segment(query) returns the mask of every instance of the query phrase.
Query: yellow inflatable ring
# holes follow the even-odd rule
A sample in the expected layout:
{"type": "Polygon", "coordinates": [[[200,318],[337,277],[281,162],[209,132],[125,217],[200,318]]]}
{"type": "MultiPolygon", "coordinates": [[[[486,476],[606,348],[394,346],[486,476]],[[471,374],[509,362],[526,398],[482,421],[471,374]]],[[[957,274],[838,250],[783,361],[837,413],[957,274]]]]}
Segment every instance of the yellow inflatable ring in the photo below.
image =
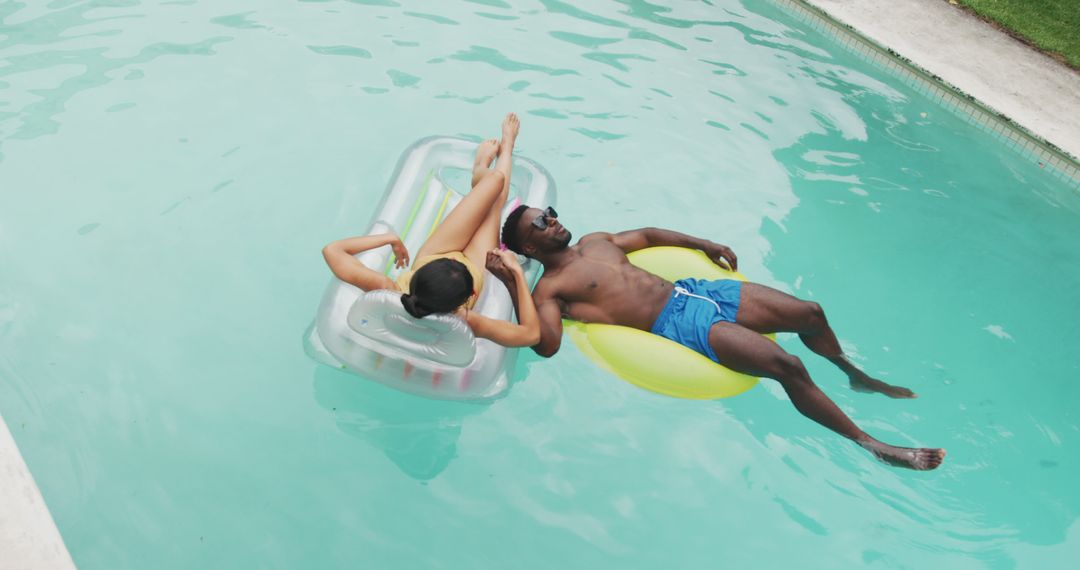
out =
{"type": "MultiPolygon", "coordinates": [[[[716,399],[737,395],[750,389],[757,383],[757,378],[735,372],[690,349],[668,339],[643,331],[627,327],[601,324],[589,324],[563,320],[564,329],[572,341],[592,360],[600,366],[627,381],[642,388],[665,395],[689,399],[716,399]]],[[[686,278],[747,280],[741,274],[721,268],[700,251],[674,247],[655,247],[633,252],[628,256],[631,263],[672,282],[686,278]]],[[[770,339],[775,340],[775,335],[766,335],[770,339]]]]}

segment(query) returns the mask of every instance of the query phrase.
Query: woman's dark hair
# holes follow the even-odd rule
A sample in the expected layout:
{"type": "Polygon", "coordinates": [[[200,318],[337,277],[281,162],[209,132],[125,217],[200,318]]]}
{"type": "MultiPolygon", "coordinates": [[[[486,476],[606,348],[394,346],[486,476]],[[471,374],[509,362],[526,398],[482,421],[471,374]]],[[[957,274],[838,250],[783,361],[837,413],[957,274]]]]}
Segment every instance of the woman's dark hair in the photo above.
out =
{"type": "Polygon", "coordinates": [[[401,295],[401,302],[408,313],[417,319],[432,314],[452,312],[462,305],[474,292],[473,277],[464,264],[454,259],[442,258],[431,262],[423,266],[414,273],[410,282],[410,293],[401,295]]]}
{"type": "Polygon", "coordinates": [[[519,241],[518,231],[517,227],[522,216],[529,206],[521,204],[508,215],[502,229],[502,241],[507,248],[516,253],[524,255],[524,253],[521,249],[521,245],[519,241]]]}

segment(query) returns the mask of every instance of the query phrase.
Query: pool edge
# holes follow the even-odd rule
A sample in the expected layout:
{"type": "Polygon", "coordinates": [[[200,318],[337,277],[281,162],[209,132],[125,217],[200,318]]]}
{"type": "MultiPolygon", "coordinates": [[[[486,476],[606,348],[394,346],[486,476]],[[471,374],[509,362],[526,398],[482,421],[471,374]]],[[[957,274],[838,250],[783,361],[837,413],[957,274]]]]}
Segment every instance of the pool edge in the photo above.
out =
{"type": "Polygon", "coordinates": [[[75,566],[44,500],[2,416],[0,416],[0,503],[3,507],[0,511],[0,551],[5,563],[5,567],[41,570],[72,570],[75,566]]]}
{"type": "MultiPolygon", "coordinates": [[[[858,18],[841,19],[838,15],[844,2],[820,0],[771,0],[775,5],[809,25],[817,31],[835,39],[839,45],[864,60],[890,73],[917,91],[935,100],[962,119],[1004,143],[1024,158],[1051,172],[1053,176],[1074,190],[1080,189],[1080,164],[1074,156],[1080,153],[1080,135],[1070,133],[1069,142],[1075,143],[1077,147],[1071,154],[1042,135],[1018,123],[1007,114],[992,107],[940,76],[930,71],[906,55],[918,58],[916,53],[901,54],[882,40],[871,38],[865,30],[861,30],[852,25],[858,18]]],[[[1016,41],[979,20],[976,25],[987,28],[989,33],[1001,36],[1002,41],[1016,41]]],[[[1029,50],[1031,58],[1044,58],[1042,54],[1029,50]]],[[[942,0],[945,9],[954,9],[942,0]]],[[[1019,108],[1021,101],[1016,101],[1013,108],[1019,108]]],[[[1074,103],[1080,109],[1080,98],[1074,103]]],[[[1080,84],[1080,76],[1075,80],[1080,84]]]]}

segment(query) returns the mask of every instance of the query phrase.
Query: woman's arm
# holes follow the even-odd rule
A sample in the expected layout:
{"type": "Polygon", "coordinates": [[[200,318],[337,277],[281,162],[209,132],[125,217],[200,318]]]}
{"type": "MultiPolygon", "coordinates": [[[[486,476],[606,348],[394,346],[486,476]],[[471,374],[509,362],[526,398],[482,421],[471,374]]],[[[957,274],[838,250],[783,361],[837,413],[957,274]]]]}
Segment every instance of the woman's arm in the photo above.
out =
{"type": "Polygon", "coordinates": [[[344,281],[367,291],[379,289],[396,289],[394,282],[384,275],[363,265],[354,255],[358,253],[391,244],[395,255],[397,267],[403,267],[409,263],[408,253],[398,236],[392,233],[348,238],[328,243],[322,250],[324,258],[335,276],[344,281]]]}
{"type": "Polygon", "coordinates": [[[491,319],[475,313],[470,312],[467,318],[470,326],[476,336],[489,339],[501,345],[511,347],[531,347],[540,341],[540,329],[539,318],[522,269],[513,253],[506,251],[493,251],[488,253],[487,268],[507,285],[519,323],[491,319]]]}

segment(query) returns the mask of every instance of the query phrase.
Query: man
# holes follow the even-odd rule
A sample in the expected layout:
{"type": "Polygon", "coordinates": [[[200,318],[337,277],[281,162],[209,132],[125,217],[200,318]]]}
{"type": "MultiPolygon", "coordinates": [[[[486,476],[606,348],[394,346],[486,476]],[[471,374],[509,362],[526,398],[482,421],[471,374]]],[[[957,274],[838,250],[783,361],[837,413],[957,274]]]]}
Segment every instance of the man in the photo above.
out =
{"type": "Polygon", "coordinates": [[[940,466],[946,452],[942,449],[897,447],[880,442],[862,431],[814,384],[800,359],[760,335],[775,332],[795,332],[810,350],[830,360],[846,374],[855,391],[876,392],[895,398],[914,398],[912,391],[871,378],[846,358],[820,306],[761,285],[730,280],[713,281],[687,280],[672,283],[628,263],[627,253],[653,246],[674,246],[700,249],[720,266],[737,270],[737,258],[729,247],[671,231],[651,227],[622,233],[590,233],[570,247],[571,233],[559,223],[552,207],[544,210],[521,205],[508,216],[503,228],[503,241],[509,249],[542,262],[545,270],[533,293],[541,324],[541,341],[532,349],[545,358],[557,353],[561,343],[563,317],[584,322],[628,326],[672,339],[736,371],[779,381],[800,413],[862,446],[879,459],[894,466],[926,471],[940,466]]]}

